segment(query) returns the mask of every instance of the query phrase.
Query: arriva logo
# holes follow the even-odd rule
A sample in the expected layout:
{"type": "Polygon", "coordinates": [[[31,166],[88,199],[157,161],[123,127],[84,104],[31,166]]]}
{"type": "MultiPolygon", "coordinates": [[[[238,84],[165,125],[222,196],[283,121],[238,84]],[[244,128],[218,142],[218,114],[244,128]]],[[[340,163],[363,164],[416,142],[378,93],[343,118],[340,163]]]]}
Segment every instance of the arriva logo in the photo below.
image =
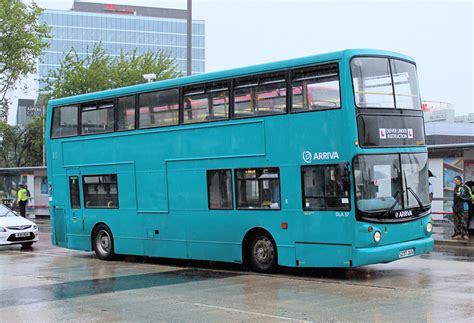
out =
{"type": "Polygon", "coordinates": [[[304,151],[302,155],[304,162],[309,163],[310,163],[315,160],[332,160],[339,159],[339,155],[337,151],[331,152],[317,152],[313,153],[309,151],[304,151]]]}
{"type": "Polygon", "coordinates": [[[312,153],[308,151],[304,151],[303,154],[303,160],[307,163],[311,163],[312,159],[312,153]]]}

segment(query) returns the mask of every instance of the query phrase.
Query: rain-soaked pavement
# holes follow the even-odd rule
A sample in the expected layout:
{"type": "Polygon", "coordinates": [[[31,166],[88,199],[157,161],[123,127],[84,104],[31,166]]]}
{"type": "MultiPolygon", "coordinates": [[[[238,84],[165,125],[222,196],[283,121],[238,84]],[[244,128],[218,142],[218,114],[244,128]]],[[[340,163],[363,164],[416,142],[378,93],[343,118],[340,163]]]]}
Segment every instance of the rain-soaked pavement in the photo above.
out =
{"type": "Polygon", "coordinates": [[[31,249],[23,250],[19,247],[0,247],[0,322],[37,321],[268,321],[414,321],[471,322],[474,315],[474,263],[470,253],[459,250],[433,253],[429,255],[401,260],[393,263],[353,269],[321,270],[305,270],[283,269],[276,275],[265,275],[250,273],[235,265],[216,264],[131,257],[119,261],[105,262],[97,259],[91,254],[52,247],[49,242],[48,226],[46,221],[40,227],[40,242],[31,249]]]}

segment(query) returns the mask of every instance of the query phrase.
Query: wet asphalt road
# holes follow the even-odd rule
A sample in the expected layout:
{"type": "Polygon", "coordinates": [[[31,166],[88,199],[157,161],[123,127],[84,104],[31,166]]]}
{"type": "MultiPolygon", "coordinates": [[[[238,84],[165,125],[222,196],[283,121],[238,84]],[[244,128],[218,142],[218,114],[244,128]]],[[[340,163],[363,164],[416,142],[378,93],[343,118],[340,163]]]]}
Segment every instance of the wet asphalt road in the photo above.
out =
{"type": "Polygon", "coordinates": [[[251,321],[327,321],[408,322],[471,322],[474,315],[474,260],[459,250],[452,253],[434,253],[421,257],[404,259],[393,263],[346,270],[305,270],[283,269],[276,275],[261,275],[248,272],[234,265],[129,257],[120,261],[106,262],[96,259],[93,254],[57,248],[50,245],[48,225],[46,221],[40,225],[40,242],[31,249],[23,250],[18,246],[0,247],[0,322],[39,321],[200,321],[204,322],[251,321]]]}

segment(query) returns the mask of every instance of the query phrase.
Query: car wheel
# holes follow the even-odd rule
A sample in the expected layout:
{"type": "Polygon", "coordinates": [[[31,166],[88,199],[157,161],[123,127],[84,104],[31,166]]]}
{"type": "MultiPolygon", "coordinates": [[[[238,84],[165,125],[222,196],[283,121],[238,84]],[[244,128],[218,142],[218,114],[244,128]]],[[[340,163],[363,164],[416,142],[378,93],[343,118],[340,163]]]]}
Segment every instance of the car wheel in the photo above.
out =
{"type": "Polygon", "coordinates": [[[24,243],[21,243],[22,248],[31,248],[33,244],[33,242],[28,242],[24,243]]]}
{"type": "Polygon", "coordinates": [[[249,261],[251,269],[254,271],[262,273],[269,273],[275,270],[277,265],[277,249],[275,244],[272,238],[266,234],[261,233],[256,235],[255,235],[251,241],[249,252],[249,261]]]}
{"type": "Polygon", "coordinates": [[[109,228],[105,225],[100,225],[94,230],[93,239],[93,248],[96,255],[99,259],[104,260],[111,260],[115,257],[114,250],[114,243],[112,234],[109,228]]]}

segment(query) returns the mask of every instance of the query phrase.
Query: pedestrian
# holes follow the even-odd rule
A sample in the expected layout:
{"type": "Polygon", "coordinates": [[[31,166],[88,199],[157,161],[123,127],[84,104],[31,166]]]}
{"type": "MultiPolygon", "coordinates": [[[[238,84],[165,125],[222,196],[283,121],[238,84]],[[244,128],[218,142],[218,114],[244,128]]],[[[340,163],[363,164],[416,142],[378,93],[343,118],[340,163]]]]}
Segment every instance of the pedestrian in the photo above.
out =
{"type": "Polygon", "coordinates": [[[20,211],[20,215],[23,217],[26,217],[26,208],[28,201],[28,192],[24,185],[20,183],[17,198],[17,203],[19,207],[20,211]]]}
{"type": "Polygon", "coordinates": [[[469,206],[471,197],[470,196],[470,191],[468,187],[462,183],[462,179],[461,176],[455,176],[454,179],[455,189],[454,187],[453,202],[453,210],[454,214],[453,218],[455,227],[454,228],[453,240],[469,240],[468,229],[467,230],[468,214],[469,206]]]}

